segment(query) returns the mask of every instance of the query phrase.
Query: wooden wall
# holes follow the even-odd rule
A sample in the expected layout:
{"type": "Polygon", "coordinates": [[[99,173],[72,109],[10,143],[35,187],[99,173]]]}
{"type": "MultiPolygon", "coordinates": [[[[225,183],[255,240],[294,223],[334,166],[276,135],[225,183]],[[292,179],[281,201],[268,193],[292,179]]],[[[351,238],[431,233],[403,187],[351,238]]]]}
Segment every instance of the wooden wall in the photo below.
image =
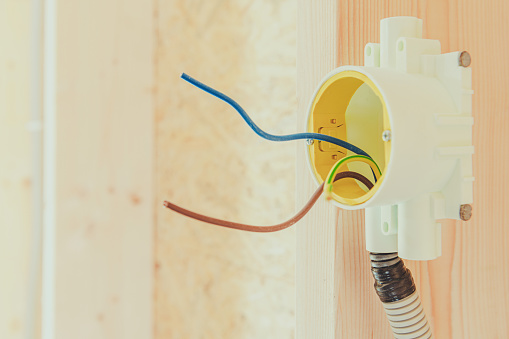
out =
{"type": "Polygon", "coordinates": [[[152,305],[153,297],[153,223],[154,219],[153,88],[153,7],[151,2],[132,0],[90,1],[68,0],[47,0],[46,5],[45,25],[44,152],[44,209],[43,339],[64,338],[151,338],[153,329],[152,305]]]}
{"type": "Polygon", "coordinates": [[[26,334],[29,319],[27,315],[29,302],[29,281],[30,253],[32,242],[32,212],[31,207],[32,179],[30,133],[27,127],[30,116],[30,35],[30,0],[0,0],[0,7],[0,273],[0,338],[22,339],[26,334]]]}
{"type": "Polygon", "coordinates": [[[295,195],[295,143],[275,143],[262,140],[252,132],[231,107],[178,78],[184,72],[230,95],[244,107],[261,127],[274,133],[296,132],[295,60],[296,56],[296,2],[289,0],[194,1],[156,1],[156,170],[156,259],[155,338],[294,338],[295,289],[294,284],[295,228],[272,234],[253,234],[219,228],[188,219],[162,208],[162,200],[169,200],[195,211],[221,218],[262,225],[280,222],[294,213],[295,195]]]}
{"type": "MultiPolygon", "coordinates": [[[[443,256],[431,262],[407,262],[413,273],[436,338],[505,338],[509,336],[509,269],[508,224],[505,214],[509,200],[509,180],[504,172],[509,141],[506,131],[509,127],[509,64],[505,61],[507,48],[504,43],[509,27],[506,19],[509,15],[509,5],[504,1],[460,1],[450,0],[406,1],[334,0],[312,3],[302,0],[299,4],[298,94],[299,98],[299,119],[304,119],[310,92],[328,71],[340,65],[362,65],[365,42],[379,42],[379,19],[399,15],[411,15],[424,19],[424,37],[441,40],[443,52],[466,50],[472,55],[473,82],[474,143],[476,150],[474,157],[474,216],[470,222],[444,222],[443,227],[443,256]]],[[[320,206],[297,228],[297,338],[391,338],[391,333],[382,308],[373,290],[364,238],[363,211],[351,212],[320,206]]],[[[314,189],[301,152],[297,162],[297,180],[302,183],[297,192],[298,201],[305,200],[314,189]]]]}
{"type": "MultiPolygon", "coordinates": [[[[509,67],[505,61],[505,36],[508,31],[509,6],[505,1],[411,0],[295,0],[77,1],[48,0],[56,14],[55,54],[45,55],[55,68],[46,75],[46,132],[53,131],[45,146],[45,163],[51,165],[45,175],[45,237],[53,246],[46,256],[44,338],[193,338],[293,338],[344,338],[391,338],[381,305],[374,294],[367,255],[364,249],[363,212],[342,212],[321,201],[297,227],[274,234],[249,234],[200,224],[163,209],[160,203],[166,199],[207,215],[250,223],[271,224],[286,218],[305,202],[315,188],[304,161],[302,143],[275,144],[256,137],[230,107],[177,78],[184,71],[237,99],[263,129],[282,134],[304,129],[304,111],[313,90],[324,73],[342,64],[362,65],[364,43],[378,41],[380,18],[397,15],[413,15],[424,19],[424,37],[441,40],[443,51],[468,50],[473,57],[475,170],[474,218],[469,223],[447,222],[443,228],[443,257],[428,263],[409,262],[437,338],[504,338],[509,335],[508,232],[504,213],[508,202],[509,181],[504,174],[507,152],[509,67]]],[[[0,175],[0,239],[2,274],[0,285],[0,337],[19,338],[24,334],[31,211],[22,207],[30,205],[30,172],[27,93],[29,88],[28,1],[1,0],[2,29],[0,134],[3,153],[0,175]],[[8,34],[13,27],[21,36],[8,34]]]]}

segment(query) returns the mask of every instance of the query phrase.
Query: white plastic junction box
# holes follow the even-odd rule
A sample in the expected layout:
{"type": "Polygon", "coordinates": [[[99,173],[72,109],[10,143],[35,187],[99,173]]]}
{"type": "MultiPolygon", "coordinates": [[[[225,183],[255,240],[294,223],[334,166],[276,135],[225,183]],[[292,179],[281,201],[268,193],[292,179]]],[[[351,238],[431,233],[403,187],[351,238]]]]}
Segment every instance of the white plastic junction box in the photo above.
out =
{"type": "MultiPolygon", "coordinates": [[[[354,179],[346,179],[334,185],[332,202],[344,209],[365,209],[366,243],[367,251],[380,253],[399,252],[399,257],[416,260],[431,260],[441,255],[441,226],[437,219],[460,219],[460,207],[473,202],[472,141],[472,103],[471,70],[464,61],[468,54],[457,52],[441,54],[440,41],[422,39],[422,20],[412,17],[394,17],[381,20],[380,43],[368,43],[365,48],[365,66],[341,66],[326,76],[318,87],[309,106],[308,131],[326,134],[343,139],[367,152],[377,163],[383,174],[370,191],[354,179]]],[[[353,153],[335,145],[318,141],[307,146],[310,168],[318,183],[323,182],[331,168],[338,160],[353,153]]],[[[368,178],[372,178],[371,170],[366,164],[352,162],[341,169],[359,172],[368,178]]]]}

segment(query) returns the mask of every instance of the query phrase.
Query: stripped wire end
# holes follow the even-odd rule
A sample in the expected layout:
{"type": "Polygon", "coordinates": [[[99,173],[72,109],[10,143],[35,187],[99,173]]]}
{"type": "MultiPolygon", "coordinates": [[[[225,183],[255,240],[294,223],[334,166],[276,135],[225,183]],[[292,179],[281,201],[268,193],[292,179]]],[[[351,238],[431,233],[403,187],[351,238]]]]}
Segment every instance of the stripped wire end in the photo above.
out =
{"type": "Polygon", "coordinates": [[[333,185],[331,184],[325,183],[324,185],[324,189],[323,189],[326,200],[329,201],[333,200],[333,192],[332,194],[333,185]]]}

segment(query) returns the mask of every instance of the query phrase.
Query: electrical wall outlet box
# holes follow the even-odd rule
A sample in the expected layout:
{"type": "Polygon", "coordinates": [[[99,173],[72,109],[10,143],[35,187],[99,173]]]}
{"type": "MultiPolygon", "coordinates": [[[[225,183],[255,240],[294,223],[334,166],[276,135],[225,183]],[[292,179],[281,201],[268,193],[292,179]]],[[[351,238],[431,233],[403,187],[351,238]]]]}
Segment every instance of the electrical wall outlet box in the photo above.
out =
{"type": "MultiPolygon", "coordinates": [[[[354,179],[346,179],[333,187],[332,202],[343,209],[365,209],[367,251],[378,253],[398,252],[401,258],[420,260],[431,260],[441,255],[441,227],[437,219],[460,219],[460,209],[473,201],[472,142],[472,83],[469,55],[465,52],[441,53],[440,41],[422,39],[422,20],[412,17],[394,17],[381,20],[380,43],[368,43],[365,48],[365,66],[341,66],[326,76],[318,87],[310,103],[307,125],[310,132],[327,134],[347,141],[366,151],[377,162],[382,174],[372,189],[368,189],[354,179]]],[[[338,146],[319,141],[307,145],[309,165],[318,183],[323,182],[334,164],[340,159],[353,153],[338,146]]],[[[372,176],[370,167],[363,163],[350,162],[342,169],[359,172],[367,177],[372,176]]]]}

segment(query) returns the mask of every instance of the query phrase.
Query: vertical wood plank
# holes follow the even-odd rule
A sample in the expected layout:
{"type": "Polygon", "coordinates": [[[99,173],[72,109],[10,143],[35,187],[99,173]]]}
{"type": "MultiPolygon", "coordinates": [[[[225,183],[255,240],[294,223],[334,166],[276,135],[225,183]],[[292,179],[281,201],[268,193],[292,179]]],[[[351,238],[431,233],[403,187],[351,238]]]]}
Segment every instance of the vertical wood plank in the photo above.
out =
{"type": "MultiPolygon", "coordinates": [[[[338,295],[335,286],[335,273],[336,230],[334,226],[337,214],[325,201],[320,200],[302,222],[297,225],[296,288],[296,338],[334,338],[336,311],[338,295]]],[[[337,0],[330,0],[313,2],[302,0],[298,2],[297,81],[298,112],[297,116],[299,130],[306,130],[305,119],[310,98],[322,77],[337,66],[338,35],[337,0]]],[[[299,144],[297,155],[297,204],[301,207],[317,187],[310,175],[306,162],[303,144],[299,144]]]]}
{"type": "Polygon", "coordinates": [[[472,56],[473,86],[474,144],[476,148],[474,156],[474,216],[469,223],[456,222],[446,226],[450,254],[430,263],[430,290],[436,331],[439,338],[503,338],[509,336],[509,286],[507,282],[509,278],[509,249],[506,244],[509,237],[506,211],[509,198],[509,181],[504,171],[508,161],[500,154],[508,154],[509,137],[505,131],[509,128],[509,100],[506,94],[509,89],[509,66],[504,60],[508,48],[505,42],[505,32],[509,32],[509,25],[506,19],[509,14],[509,7],[506,1],[493,1],[486,4],[473,1],[449,1],[446,7],[437,1],[428,3],[425,14],[426,27],[432,38],[445,38],[448,43],[441,45],[444,50],[468,50],[472,56]],[[434,25],[436,21],[447,21],[447,25],[440,30],[434,25]],[[443,314],[444,305],[451,309],[450,316],[444,319],[443,314]],[[442,11],[436,11],[440,5],[442,11]]]}
{"type": "MultiPolygon", "coordinates": [[[[54,277],[47,277],[46,283],[55,283],[46,290],[54,293],[54,308],[46,308],[51,314],[45,314],[45,338],[152,338],[153,230],[153,108],[152,97],[153,75],[153,11],[152,2],[136,0],[92,1],[56,0],[48,10],[55,10],[54,16],[47,14],[46,19],[56,19],[56,41],[55,60],[45,60],[56,67],[53,74],[50,66],[46,68],[46,91],[55,93],[54,103],[46,102],[45,120],[46,133],[55,132],[45,140],[52,141],[45,149],[46,169],[55,171],[45,174],[45,230],[46,246],[54,245],[54,263],[46,262],[46,269],[54,270],[54,277]]],[[[53,57],[51,50],[46,56],[53,57]]]]}
{"type": "MultiPolygon", "coordinates": [[[[509,102],[505,94],[509,88],[509,66],[503,61],[507,48],[503,41],[505,32],[509,31],[509,26],[505,19],[509,14],[509,5],[503,1],[484,2],[451,0],[447,1],[403,1],[399,0],[375,1],[338,0],[338,64],[362,65],[364,43],[379,41],[379,20],[386,17],[400,15],[418,16],[424,20],[424,37],[441,40],[442,52],[468,50],[472,56],[473,82],[475,93],[473,99],[475,160],[474,173],[476,180],[474,187],[474,218],[468,223],[447,221],[443,225],[443,256],[431,262],[407,262],[413,273],[436,338],[504,338],[508,336],[509,300],[508,270],[509,247],[505,245],[508,239],[505,211],[509,195],[509,179],[503,174],[507,161],[502,155],[508,152],[508,139],[506,131],[509,127],[509,102]]],[[[335,268],[336,291],[339,295],[335,338],[392,338],[380,304],[373,292],[364,240],[363,212],[338,212],[339,218],[325,213],[315,220],[309,219],[299,228],[309,228],[321,225],[337,225],[335,268]]],[[[329,262],[330,258],[314,256],[315,265],[329,262]]],[[[330,240],[323,238],[316,246],[327,249],[330,240]]],[[[315,63],[307,54],[300,55],[302,62],[315,63]]],[[[298,312],[305,312],[306,304],[297,303],[298,312]]],[[[298,261],[297,270],[308,265],[305,261],[298,261]]],[[[302,190],[298,194],[308,195],[308,191],[302,190]]],[[[310,329],[314,324],[306,324],[310,329]]]]}
{"type": "Polygon", "coordinates": [[[30,0],[0,0],[0,171],[0,270],[1,274],[0,285],[0,338],[22,339],[27,333],[30,318],[26,315],[33,310],[27,308],[31,301],[36,302],[36,298],[29,299],[30,256],[31,252],[32,222],[31,200],[32,188],[30,141],[30,133],[27,127],[30,116],[30,13],[30,0]]]}

